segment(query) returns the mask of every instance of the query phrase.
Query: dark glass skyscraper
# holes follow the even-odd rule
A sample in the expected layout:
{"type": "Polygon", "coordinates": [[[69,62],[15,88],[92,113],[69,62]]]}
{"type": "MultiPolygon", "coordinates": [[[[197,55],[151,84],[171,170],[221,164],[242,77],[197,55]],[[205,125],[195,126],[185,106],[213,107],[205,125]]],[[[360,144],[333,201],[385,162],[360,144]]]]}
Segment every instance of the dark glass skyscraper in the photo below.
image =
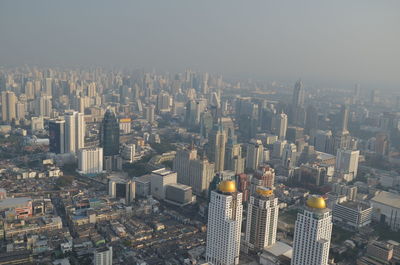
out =
{"type": "Polygon", "coordinates": [[[111,109],[107,109],[102,122],[101,135],[100,143],[103,148],[104,154],[104,156],[109,156],[118,155],[119,153],[120,134],[119,127],[118,119],[117,119],[115,114],[111,109]]]}
{"type": "Polygon", "coordinates": [[[64,153],[65,151],[65,122],[64,120],[60,120],[56,119],[58,120],[50,120],[49,123],[49,151],[57,154],[64,153]]]}

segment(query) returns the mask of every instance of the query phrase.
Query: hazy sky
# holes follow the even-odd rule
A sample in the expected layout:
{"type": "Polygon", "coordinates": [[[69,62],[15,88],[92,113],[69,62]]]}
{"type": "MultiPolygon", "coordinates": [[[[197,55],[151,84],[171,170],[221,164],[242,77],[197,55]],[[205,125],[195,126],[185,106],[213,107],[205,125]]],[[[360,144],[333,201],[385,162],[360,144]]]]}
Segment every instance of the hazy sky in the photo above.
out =
{"type": "Polygon", "coordinates": [[[158,0],[129,1],[75,0],[58,1],[54,0],[0,0],[0,66],[15,66],[25,64],[45,66],[86,66],[127,67],[180,71],[186,68],[203,71],[218,72],[230,75],[250,76],[268,80],[295,80],[300,77],[328,84],[353,84],[357,82],[369,86],[400,87],[400,1],[370,0],[314,0],[271,1],[265,0],[158,0]]]}

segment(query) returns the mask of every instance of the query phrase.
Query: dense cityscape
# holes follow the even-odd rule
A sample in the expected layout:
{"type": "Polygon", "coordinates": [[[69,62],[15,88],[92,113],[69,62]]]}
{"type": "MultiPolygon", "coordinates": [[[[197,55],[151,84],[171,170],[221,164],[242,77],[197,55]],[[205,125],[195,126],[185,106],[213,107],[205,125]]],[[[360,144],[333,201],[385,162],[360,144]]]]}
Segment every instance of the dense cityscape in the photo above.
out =
{"type": "Polygon", "coordinates": [[[201,73],[189,70],[175,74],[162,74],[157,72],[58,69],[26,67],[3,68],[0,78],[2,124],[0,128],[1,152],[0,210],[2,215],[0,264],[288,264],[396,264],[400,259],[400,203],[400,165],[399,161],[400,113],[400,97],[379,90],[365,91],[357,84],[347,90],[311,89],[299,79],[289,86],[278,82],[230,81],[218,74],[201,73]]]}
{"type": "Polygon", "coordinates": [[[238,0],[165,1],[49,0],[0,0],[0,265],[400,265],[400,0],[375,1],[355,0],[248,1],[238,0]]]}

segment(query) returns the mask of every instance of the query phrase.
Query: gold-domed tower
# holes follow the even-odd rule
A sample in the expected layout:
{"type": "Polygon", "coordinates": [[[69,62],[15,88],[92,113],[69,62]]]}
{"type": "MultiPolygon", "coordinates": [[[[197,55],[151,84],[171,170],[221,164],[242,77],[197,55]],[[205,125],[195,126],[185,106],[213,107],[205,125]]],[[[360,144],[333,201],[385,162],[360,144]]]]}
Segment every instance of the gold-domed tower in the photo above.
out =
{"type": "Polygon", "coordinates": [[[307,200],[306,203],[307,206],[311,208],[318,209],[324,209],[326,208],[326,204],[325,200],[322,196],[318,195],[310,195],[307,200]]]}
{"type": "Polygon", "coordinates": [[[236,185],[235,181],[229,180],[223,180],[218,186],[218,190],[223,193],[232,193],[237,191],[236,186],[236,185]]]}

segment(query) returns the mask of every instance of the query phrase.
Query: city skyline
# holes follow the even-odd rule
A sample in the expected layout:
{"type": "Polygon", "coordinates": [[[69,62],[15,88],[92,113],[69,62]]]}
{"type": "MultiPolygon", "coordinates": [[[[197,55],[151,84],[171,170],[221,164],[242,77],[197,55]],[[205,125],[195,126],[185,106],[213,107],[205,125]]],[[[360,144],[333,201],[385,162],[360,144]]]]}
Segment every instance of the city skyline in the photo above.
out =
{"type": "Polygon", "coordinates": [[[72,0],[67,3],[56,3],[49,1],[22,2],[2,1],[0,5],[0,34],[3,38],[0,54],[3,65],[73,66],[85,66],[124,67],[136,69],[157,69],[173,72],[187,68],[203,71],[219,72],[229,77],[287,81],[302,78],[320,85],[344,87],[360,82],[362,88],[374,88],[393,89],[398,86],[399,78],[395,70],[400,53],[396,47],[400,46],[399,18],[396,14],[400,4],[396,1],[374,2],[361,1],[324,3],[316,1],[277,3],[266,1],[249,4],[240,1],[189,3],[174,1],[156,3],[144,2],[121,3],[93,2],[78,3],[72,0]],[[364,12],[359,12],[361,4],[364,12]],[[378,48],[384,43],[384,49],[378,48]]]}

